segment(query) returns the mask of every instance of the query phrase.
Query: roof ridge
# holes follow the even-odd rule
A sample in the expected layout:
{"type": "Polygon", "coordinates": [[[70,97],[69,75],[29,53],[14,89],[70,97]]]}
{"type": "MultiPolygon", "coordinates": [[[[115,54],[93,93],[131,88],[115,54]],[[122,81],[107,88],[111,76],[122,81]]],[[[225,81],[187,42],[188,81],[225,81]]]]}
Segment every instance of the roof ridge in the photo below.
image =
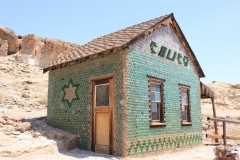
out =
{"type": "MultiPolygon", "coordinates": [[[[151,21],[161,18],[163,18],[161,21],[170,16],[171,15],[173,15],[173,13],[169,13],[171,14],[167,14],[163,16],[162,16],[152,19],[149,20],[141,23],[130,26],[116,31],[103,35],[95,38],[90,41],[89,41],[81,46],[83,47],[89,43],[100,38],[105,37],[112,34],[122,31],[126,30],[126,29],[130,28],[144,24],[145,24],[151,21]]],[[[155,24],[150,27],[148,29],[155,25],[157,24],[155,24]]],[[[146,28],[145,32],[147,30],[146,28]]]]}

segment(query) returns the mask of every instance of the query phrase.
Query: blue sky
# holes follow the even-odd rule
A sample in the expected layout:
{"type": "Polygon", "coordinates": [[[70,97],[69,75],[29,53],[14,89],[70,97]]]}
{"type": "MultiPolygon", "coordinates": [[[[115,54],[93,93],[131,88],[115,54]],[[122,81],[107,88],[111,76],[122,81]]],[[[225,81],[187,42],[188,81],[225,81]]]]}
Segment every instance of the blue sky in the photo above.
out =
{"type": "Polygon", "coordinates": [[[35,34],[41,37],[59,39],[78,44],[84,44],[97,37],[161,16],[166,14],[173,13],[184,34],[197,58],[204,72],[206,77],[200,80],[208,85],[214,80],[233,84],[240,83],[240,0],[222,1],[210,0],[193,1],[187,0],[183,1],[177,0],[156,0],[149,1],[131,0],[112,1],[108,0],[102,1],[87,1],[73,0],[69,1],[63,0],[40,0],[42,1],[24,0],[19,1],[11,0],[0,0],[0,26],[11,28],[19,35],[35,34]]]}

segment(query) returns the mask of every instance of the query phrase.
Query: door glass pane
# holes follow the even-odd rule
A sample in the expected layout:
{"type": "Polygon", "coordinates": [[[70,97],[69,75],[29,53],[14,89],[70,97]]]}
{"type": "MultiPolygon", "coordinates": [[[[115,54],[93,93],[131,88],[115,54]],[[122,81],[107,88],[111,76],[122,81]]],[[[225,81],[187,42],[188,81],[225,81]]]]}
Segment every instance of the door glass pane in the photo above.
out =
{"type": "Polygon", "coordinates": [[[153,102],[152,105],[152,120],[160,120],[159,115],[159,110],[158,103],[153,102]]]}
{"type": "Polygon", "coordinates": [[[100,107],[109,106],[109,84],[106,84],[102,85],[96,85],[96,107],[100,107]]]}

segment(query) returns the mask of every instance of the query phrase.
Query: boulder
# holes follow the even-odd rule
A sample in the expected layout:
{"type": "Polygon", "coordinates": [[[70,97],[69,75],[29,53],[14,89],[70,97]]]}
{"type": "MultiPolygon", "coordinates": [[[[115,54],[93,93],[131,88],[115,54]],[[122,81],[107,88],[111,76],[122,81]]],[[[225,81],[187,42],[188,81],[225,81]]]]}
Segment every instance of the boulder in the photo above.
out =
{"type": "Polygon", "coordinates": [[[75,52],[82,47],[79,45],[74,44],[55,39],[46,38],[42,38],[37,36],[33,34],[30,34],[25,36],[24,35],[21,47],[22,58],[24,63],[27,63],[32,65],[36,65],[42,68],[56,59],[56,58],[66,54],[68,52],[75,52]]]}
{"type": "Polygon", "coordinates": [[[219,145],[221,146],[218,146],[213,149],[216,157],[217,159],[226,160],[240,160],[239,153],[238,154],[238,149],[234,147],[219,145]]]}
{"type": "Polygon", "coordinates": [[[56,134],[52,133],[47,133],[47,137],[51,139],[52,139],[56,138],[56,134]]]}
{"type": "Polygon", "coordinates": [[[25,132],[25,128],[21,126],[20,126],[16,128],[16,131],[21,131],[19,132],[23,133],[25,132]]]}
{"type": "Polygon", "coordinates": [[[21,126],[25,128],[25,131],[28,130],[32,129],[31,128],[31,123],[27,122],[24,122],[24,124],[23,122],[21,126]]]}
{"type": "Polygon", "coordinates": [[[14,31],[8,28],[4,27],[1,27],[0,25],[0,38],[4,40],[7,40],[8,42],[8,55],[13,54],[17,52],[18,52],[19,48],[19,42],[17,37],[14,31]]]}
{"type": "Polygon", "coordinates": [[[7,135],[11,135],[13,133],[10,131],[5,131],[4,134],[7,135]]]}
{"type": "Polygon", "coordinates": [[[65,145],[65,149],[67,150],[71,150],[77,148],[77,135],[73,135],[69,140],[64,143],[65,145]]]}
{"type": "Polygon", "coordinates": [[[36,133],[32,133],[33,138],[36,138],[42,135],[38,132],[34,132],[36,133]]]}
{"type": "Polygon", "coordinates": [[[0,123],[4,125],[6,124],[6,121],[2,118],[0,118],[0,123]]]}
{"type": "Polygon", "coordinates": [[[9,119],[9,120],[6,121],[7,126],[8,125],[12,125],[13,123],[13,121],[9,119]]]}

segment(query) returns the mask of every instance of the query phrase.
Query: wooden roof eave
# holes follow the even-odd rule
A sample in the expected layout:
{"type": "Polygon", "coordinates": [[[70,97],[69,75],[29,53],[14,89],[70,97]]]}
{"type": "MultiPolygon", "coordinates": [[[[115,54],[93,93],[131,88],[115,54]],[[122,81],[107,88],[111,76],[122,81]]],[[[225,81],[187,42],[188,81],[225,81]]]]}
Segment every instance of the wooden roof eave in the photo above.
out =
{"type": "Polygon", "coordinates": [[[200,85],[201,95],[201,99],[212,98],[214,98],[214,92],[208,87],[200,81],[200,85]]]}
{"type": "Polygon", "coordinates": [[[114,47],[110,49],[103,51],[104,52],[99,52],[93,55],[89,55],[79,58],[76,59],[71,61],[66,62],[59,64],[53,65],[43,69],[43,73],[45,73],[51,70],[52,71],[59,68],[62,68],[62,66],[71,66],[75,64],[76,62],[80,63],[84,61],[82,60],[86,61],[88,59],[92,60],[95,59],[100,56],[105,56],[111,53],[115,54],[115,53],[119,52],[125,48],[126,47],[119,46],[118,47],[114,47]],[[66,63],[69,65],[62,65],[66,63]]]}

